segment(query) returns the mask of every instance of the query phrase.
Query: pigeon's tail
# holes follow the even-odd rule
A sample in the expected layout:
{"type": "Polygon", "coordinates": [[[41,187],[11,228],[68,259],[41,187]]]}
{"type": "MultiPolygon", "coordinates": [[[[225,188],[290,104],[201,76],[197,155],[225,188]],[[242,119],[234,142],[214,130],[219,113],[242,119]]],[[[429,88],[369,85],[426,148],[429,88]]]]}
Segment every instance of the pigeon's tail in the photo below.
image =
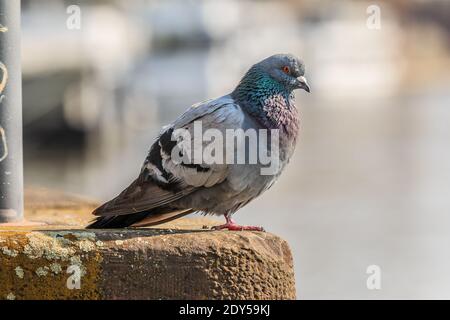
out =
{"type": "Polygon", "coordinates": [[[161,207],[146,211],[129,214],[108,216],[100,216],[94,219],[86,228],[89,229],[101,229],[122,228],[131,226],[140,227],[151,226],[161,224],[176,219],[193,212],[191,209],[183,210],[178,210],[161,207]]]}
{"type": "Polygon", "coordinates": [[[89,229],[116,228],[121,228],[130,226],[136,222],[141,220],[145,218],[146,212],[141,212],[143,213],[138,213],[126,215],[110,216],[103,216],[97,217],[85,228],[89,229]]]}

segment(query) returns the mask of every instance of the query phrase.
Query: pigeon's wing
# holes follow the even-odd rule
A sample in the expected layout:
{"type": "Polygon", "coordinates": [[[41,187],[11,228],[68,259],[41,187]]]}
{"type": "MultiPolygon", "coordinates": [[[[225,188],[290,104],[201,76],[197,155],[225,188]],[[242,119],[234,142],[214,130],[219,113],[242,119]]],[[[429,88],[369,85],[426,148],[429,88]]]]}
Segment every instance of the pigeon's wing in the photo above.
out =
{"type": "Polygon", "coordinates": [[[200,188],[209,187],[224,181],[227,176],[228,170],[227,164],[217,163],[207,164],[202,162],[198,164],[182,161],[171,156],[175,147],[178,155],[192,154],[194,148],[195,128],[201,123],[203,133],[209,129],[214,129],[224,133],[226,129],[233,129],[240,128],[244,118],[242,111],[229,95],[218,99],[207,101],[191,107],[172,124],[164,128],[152,146],[144,163],[139,177],[117,197],[95,210],[93,214],[101,216],[120,215],[146,211],[163,206],[182,198],[200,188]],[[180,131],[189,133],[191,143],[189,147],[189,140],[182,143],[177,143],[176,136],[180,131]]]}

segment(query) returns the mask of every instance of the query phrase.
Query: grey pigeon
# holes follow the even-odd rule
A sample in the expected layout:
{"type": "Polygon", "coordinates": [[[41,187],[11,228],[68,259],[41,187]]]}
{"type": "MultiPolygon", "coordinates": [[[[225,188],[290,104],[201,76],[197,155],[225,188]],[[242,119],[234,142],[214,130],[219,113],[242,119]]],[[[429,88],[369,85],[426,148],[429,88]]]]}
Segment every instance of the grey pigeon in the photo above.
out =
{"type": "MultiPolygon", "coordinates": [[[[237,225],[231,218],[233,214],[272,186],[279,176],[292,155],[295,147],[299,129],[299,121],[298,112],[294,104],[293,90],[300,89],[311,92],[304,76],[305,70],[303,62],[291,54],[276,54],[265,59],[251,67],[241,80],[232,93],[213,100],[209,100],[192,106],[170,125],[164,127],[151,147],[137,179],[116,197],[96,209],[93,214],[98,217],[86,228],[119,228],[131,226],[139,227],[157,225],[196,212],[206,214],[223,215],[226,220],[225,224],[215,227],[216,229],[264,231],[261,227],[237,225]],[[244,162],[224,161],[215,163],[178,161],[173,155],[192,157],[192,149],[185,149],[175,134],[179,128],[193,134],[195,121],[201,121],[202,129],[216,129],[223,134],[228,129],[257,130],[267,130],[271,138],[273,130],[277,130],[279,144],[276,152],[280,163],[272,174],[262,174],[261,168],[269,166],[260,161],[250,162],[247,155],[244,162]]],[[[269,154],[275,151],[269,136],[263,144],[258,136],[258,150],[264,149],[269,154]]],[[[251,146],[246,145],[244,150],[249,151],[251,146]]],[[[206,144],[202,140],[201,147],[206,144]]]]}

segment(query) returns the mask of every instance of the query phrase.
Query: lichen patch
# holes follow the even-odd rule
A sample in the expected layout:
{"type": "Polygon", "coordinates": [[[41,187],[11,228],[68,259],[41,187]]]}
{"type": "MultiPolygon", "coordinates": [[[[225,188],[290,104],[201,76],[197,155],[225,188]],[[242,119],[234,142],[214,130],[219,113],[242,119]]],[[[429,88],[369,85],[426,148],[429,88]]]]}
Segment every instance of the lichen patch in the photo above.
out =
{"type": "Polygon", "coordinates": [[[11,257],[16,257],[18,254],[17,250],[8,248],[9,247],[3,247],[2,248],[1,247],[3,254],[11,257]]]}
{"type": "Polygon", "coordinates": [[[26,235],[29,241],[27,245],[25,245],[24,250],[25,255],[32,259],[35,259],[43,257],[50,261],[58,260],[67,261],[77,251],[73,248],[68,246],[63,239],[65,238],[52,237],[47,235],[43,233],[33,232],[26,235]]]}
{"type": "Polygon", "coordinates": [[[48,269],[50,269],[46,266],[44,267],[40,267],[36,269],[35,273],[40,277],[46,276],[48,273],[48,269]]]}
{"type": "Polygon", "coordinates": [[[51,264],[50,265],[50,269],[54,274],[58,274],[62,272],[62,268],[60,264],[58,263],[53,263],[51,264]]]}
{"type": "Polygon", "coordinates": [[[9,292],[7,296],[6,294],[6,299],[9,300],[15,300],[16,298],[16,297],[11,291],[10,294],[9,292]]]}
{"type": "Polygon", "coordinates": [[[25,278],[24,277],[24,272],[23,268],[22,268],[19,266],[18,265],[15,269],[16,276],[21,279],[25,278]]]}

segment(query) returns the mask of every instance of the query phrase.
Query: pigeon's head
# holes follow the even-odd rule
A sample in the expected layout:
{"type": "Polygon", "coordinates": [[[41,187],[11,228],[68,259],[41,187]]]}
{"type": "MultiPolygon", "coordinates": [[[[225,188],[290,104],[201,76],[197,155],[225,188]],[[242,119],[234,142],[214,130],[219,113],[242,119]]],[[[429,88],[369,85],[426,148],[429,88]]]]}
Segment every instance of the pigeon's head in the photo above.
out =
{"type": "Polygon", "coordinates": [[[308,92],[310,92],[310,88],[304,75],[305,73],[305,67],[303,61],[291,54],[276,54],[265,59],[253,66],[256,69],[267,74],[290,91],[297,89],[303,89],[308,92]]]}

